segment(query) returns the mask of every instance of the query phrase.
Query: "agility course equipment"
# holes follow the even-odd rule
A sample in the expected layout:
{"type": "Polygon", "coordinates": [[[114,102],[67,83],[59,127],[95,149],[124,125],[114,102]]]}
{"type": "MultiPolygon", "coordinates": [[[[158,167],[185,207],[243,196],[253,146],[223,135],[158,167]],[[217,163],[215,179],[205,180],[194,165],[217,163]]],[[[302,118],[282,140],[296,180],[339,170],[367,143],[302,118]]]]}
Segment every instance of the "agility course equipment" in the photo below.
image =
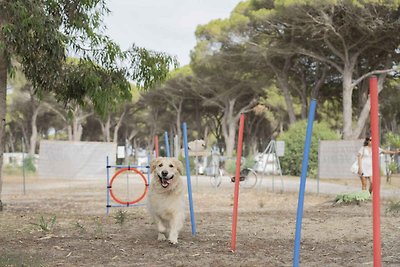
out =
{"type": "MultiPolygon", "coordinates": [[[[184,150],[186,162],[185,166],[186,168],[187,183],[188,193],[190,211],[191,225],[192,235],[196,235],[196,226],[194,214],[193,200],[192,193],[191,181],[190,170],[188,146],[187,131],[187,126],[185,121],[182,125],[183,132],[184,150]]],[[[170,150],[168,134],[165,130],[164,134],[164,138],[166,149],[166,156],[170,158],[170,150]]],[[[156,157],[160,156],[159,155],[158,150],[158,136],[155,136],[155,139],[156,157]]]]}
{"type": "Polygon", "coordinates": [[[150,176],[149,165],[145,166],[127,165],[109,165],[109,158],[107,155],[106,160],[107,182],[107,193],[106,198],[107,202],[106,209],[106,213],[109,214],[109,209],[113,207],[119,207],[140,206],[145,204],[139,203],[145,197],[147,193],[150,180],[150,176]],[[139,175],[144,185],[144,189],[142,193],[138,198],[128,201],[124,201],[117,197],[113,190],[113,183],[117,177],[124,173],[131,173],[129,172],[139,175]],[[110,181],[110,168],[120,168],[113,176],[110,181]],[[139,169],[147,169],[147,180],[144,175],[139,169]],[[111,199],[112,199],[119,204],[111,204],[111,199]]]}
{"type": "Polygon", "coordinates": [[[234,199],[233,215],[232,224],[232,230],[231,249],[234,253],[236,250],[236,236],[237,228],[238,206],[239,189],[240,179],[240,167],[242,151],[243,143],[244,122],[245,116],[244,118],[244,114],[241,114],[239,124],[238,142],[237,149],[236,167],[235,178],[234,199]]]}
{"type": "Polygon", "coordinates": [[[375,267],[381,267],[381,248],[380,225],[380,179],[379,152],[380,141],[379,136],[379,120],[378,111],[379,113],[378,104],[378,82],[376,76],[372,76],[369,81],[370,89],[371,108],[370,111],[371,128],[372,146],[372,159],[373,191],[372,198],[373,220],[373,252],[374,258],[373,262],[375,267]]]}
{"type": "Polygon", "coordinates": [[[185,159],[186,167],[187,184],[188,190],[189,203],[190,207],[190,211],[191,225],[192,235],[196,235],[196,226],[194,214],[193,200],[192,195],[191,180],[190,171],[189,154],[188,147],[187,130],[187,126],[185,121],[182,125],[183,132],[184,146],[185,159]]]}
{"type": "Polygon", "coordinates": [[[154,137],[155,154],[156,157],[160,156],[159,155],[159,148],[158,137],[156,134],[154,137]]]}
{"type": "MultiPolygon", "coordinates": [[[[279,156],[277,152],[277,141],[273,140],[271,140],[261,155],[261,160],[262,160],[266,157],[265,163],[261,167],[261,172],[263,176],[263,178],[266,173],[268,173],[267,168],[268,164],[271,162],[270,159],[271,155],[272,157],[272,172],[271,170],[272,178],[272,190],[274,193],[275,185],[275,172],[278,171],[280,177],[281,183],[281,192],[284,192],[284,186],[281,167],[279,159],[279,156]],[[276,165],[277,169],[274,169],[276,165]]],[[[260,182],[260,187],[261,185],[263,179],[261,179],[260,182]]],[[[283,142],[282,140],[281,143],[283,142]]]]}
{"type": "MultiPolygon", "coordinates": [[[[380,223],[380,179],[379,152],[380,141],[379,136],[378,95],[378,83],[376,75],[369,78],[370,94],[370,104],[371,136],[373,141],[372,144],[372,174],[374,178],[372,199],[373,235],[373,263],[374,267],[381,267],[381,246],[380,223]]],[[[306,173],[308,165],[308,158],[311,141],[312,127],[315,113],[316,101],[312,99],[310,107],[304,151],[301,175],[299,196],[297,213],[296,228],[294,252],[293,265],[295,267],[299,267],[301,229],[303,209],[305,185],[306,181],[306,173]]]]}
{"type": "Polygon", "coordinates": [[[170,157],[170,149],[169,142],[168,133],[169,132],[165,131],[164,135],[166,154],[167,157],[170,157]]]}
{"type": "Polygon", "coordinates": [[[297,213],[296,226],[295,238],[294,253],[294,257],[293,266],[298,267],[299,264],[300,246],[301,231],[303,211],[304,197],[305,190],[307,169],[308,167],[309,154],[311,143],[312,131],[315,113],[316,105],[316,100],[312,99],[311,101],[309,113],[305,142],[303,156],[300,184],[297,213]]]}

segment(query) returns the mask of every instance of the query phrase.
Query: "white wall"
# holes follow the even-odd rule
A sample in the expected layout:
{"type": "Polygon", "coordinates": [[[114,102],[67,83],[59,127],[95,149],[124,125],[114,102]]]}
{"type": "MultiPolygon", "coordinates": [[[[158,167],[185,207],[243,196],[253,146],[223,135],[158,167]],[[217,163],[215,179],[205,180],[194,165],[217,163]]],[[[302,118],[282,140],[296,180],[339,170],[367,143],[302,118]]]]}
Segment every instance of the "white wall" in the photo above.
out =
{"type": "Polygon", "coordinates": [[[38,171],[39,177],[44,178],[82,179],[106,178],[106,157],[108,156],[110,161],[109,165],[115,165],[116,153],[117,146],[115,143],[95,142],[81,142],[59,141],[41,141],[40,143],[38,171]]]}

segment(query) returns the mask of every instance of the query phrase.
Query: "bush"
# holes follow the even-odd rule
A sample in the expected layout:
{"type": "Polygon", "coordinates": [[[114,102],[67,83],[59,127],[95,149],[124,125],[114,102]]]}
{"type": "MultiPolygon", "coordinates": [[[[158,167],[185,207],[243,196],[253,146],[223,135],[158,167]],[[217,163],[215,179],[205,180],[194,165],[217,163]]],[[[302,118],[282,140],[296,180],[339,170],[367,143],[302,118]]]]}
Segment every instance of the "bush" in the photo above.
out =
{"type": "Polygon", "coordinates": [[[340,194],[336,196],[335,201],[337,204],[344,203],[350,204],[353,203],[359,204],[361,202],[365,201],[369,201],[371,200],[371,196],[369,192],[370,191],[364,190],[363,191],[350,193],[340,194]]]}
{"type": "MultiPolygon", "coordinates": [[[[231,157],[233,158],[226,159],[225,162],[224,167],[225,171],[231,175],[234,175],[236,171],[236,157],[231,157]]],[[[253,168],[255,164],[255,161],[253,157],[249,157],[245,158],[242,157],[242,161],[240,169],[247,168],[253,168]]]]}
{"type": "Polygon", "coordinates": [[[35,160],[33,156],[27,156],[24,160],[24,165],[25,171],[29,172],[30,173],[34,173],[36,172],[36,168],[34,164],[34,160],[35,160]]]}
{"type": "MultiPolygon", "coordinates": [[[[305,137],[307,126],[307,121],[303,120],[291,125],[288,130],[279,136],[278,139],[285,142],[285,154],[280,161],[283,173],[287,175],[299,176],[301,172],[301,167],[304,149],[305,137]]],[[[328,124],[322,122],[320,123],[314,122],[313,127],[309,157],[308,168],[309,172],[308,173],[309,176],[315,176],[318,169],[318,149],[320,140],[339,140],[339,135],[329,128],[328,124]]]]}

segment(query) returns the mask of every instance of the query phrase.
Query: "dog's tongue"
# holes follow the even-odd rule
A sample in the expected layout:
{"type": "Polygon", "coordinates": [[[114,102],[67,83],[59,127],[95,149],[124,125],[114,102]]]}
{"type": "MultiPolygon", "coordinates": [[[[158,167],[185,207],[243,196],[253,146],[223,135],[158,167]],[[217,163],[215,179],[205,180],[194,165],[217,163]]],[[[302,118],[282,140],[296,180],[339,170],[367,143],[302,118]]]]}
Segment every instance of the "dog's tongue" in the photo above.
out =
{"type": "Polygon", "coordinates": [[[165,179],[161,179],[161,185],[165,188],[169,185],[170,181],[165,179]]]}

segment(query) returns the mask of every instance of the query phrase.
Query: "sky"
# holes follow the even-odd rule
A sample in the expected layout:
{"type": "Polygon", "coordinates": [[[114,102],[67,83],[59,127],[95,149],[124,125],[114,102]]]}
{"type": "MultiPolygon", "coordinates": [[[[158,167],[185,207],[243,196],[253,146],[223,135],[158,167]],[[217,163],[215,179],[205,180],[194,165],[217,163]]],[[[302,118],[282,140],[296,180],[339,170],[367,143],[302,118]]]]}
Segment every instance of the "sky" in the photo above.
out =
{"type": "Polygon", "coordinates": [[[190,63],[190,51],[196,46],[196,41],[194,33],[198,25],[206,24],[213,19],[221,19],[228,18],[231,12],[241,0],[108,0],[107,5],[111,12],[104,20],[107,29],[104,33],[110,37],[124,49],[128,49],[134,42],[135,45],[160,52],[165,52],[177,58],[181,67],[190,63]]]}

